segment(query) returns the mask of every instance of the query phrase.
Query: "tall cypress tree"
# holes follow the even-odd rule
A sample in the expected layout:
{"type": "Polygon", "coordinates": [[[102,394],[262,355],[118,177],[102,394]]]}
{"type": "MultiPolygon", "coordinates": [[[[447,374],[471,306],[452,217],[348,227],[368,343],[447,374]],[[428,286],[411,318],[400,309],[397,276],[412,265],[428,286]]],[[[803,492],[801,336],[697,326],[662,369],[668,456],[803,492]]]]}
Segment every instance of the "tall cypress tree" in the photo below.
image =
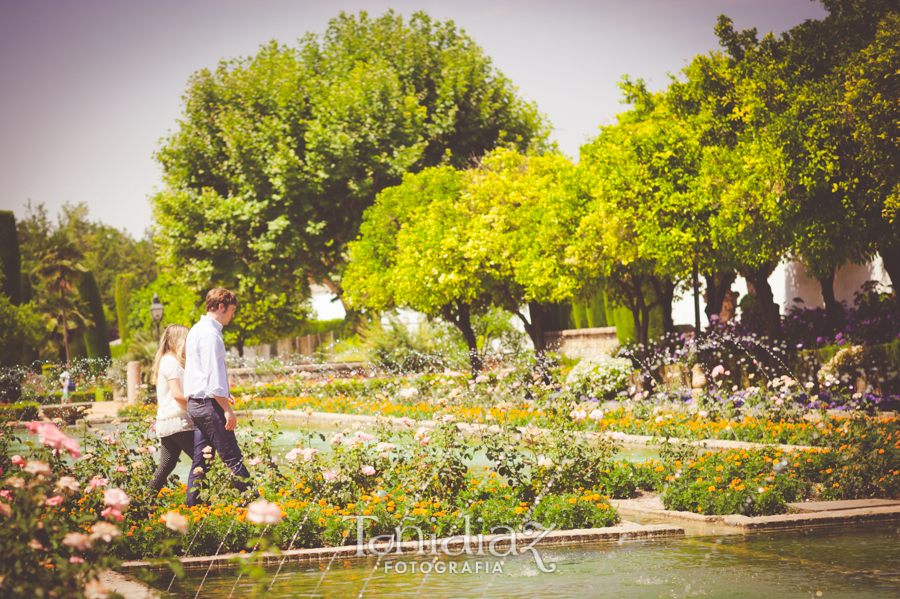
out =
{"type": "Polygon", "coordinates": [[[93,273],[89,271],[83,274],[78,284],[79,295],[86,302],[89,314],[88,315],[93,324],[86,329],[83,336],[88,359],[102,359],[111,360],[108,331],[104,313],[102,299],[93,273]]]}
{"type": "Polygon", "coordinates": [[[0,211],[0,265],[3,275],[1,292],[9,298],[11,303],[15,306],[22,304],[21,283],[21,260],[15,218],[13,211],[0,211]]]}
{"type": "Polygon", "coordinates": [[[117,275],[115,290],[115,298],[117,318],[118,322],[119,336],[124,344],[130,339],[130,332],[127,328],[127,321],[129,302],[135,274],[127,273],[117,275]]]}

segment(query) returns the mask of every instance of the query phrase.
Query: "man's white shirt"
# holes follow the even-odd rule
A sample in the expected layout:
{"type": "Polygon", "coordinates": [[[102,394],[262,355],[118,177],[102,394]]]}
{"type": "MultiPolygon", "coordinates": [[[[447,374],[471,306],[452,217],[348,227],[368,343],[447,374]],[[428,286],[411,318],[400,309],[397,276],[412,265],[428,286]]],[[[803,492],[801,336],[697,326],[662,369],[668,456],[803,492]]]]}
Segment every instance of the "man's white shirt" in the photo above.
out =
{"type": "Polygon", "coordinates": [[[225,359],[226,352],[222,334],[223,325],[211,317],[203,315],[198,323],[190,329],[186,342],[186,354],[184,384],[184,396],[190,398],[210,398],[214,396],[229,397],[230,391],[227,375],[225,359]]]}

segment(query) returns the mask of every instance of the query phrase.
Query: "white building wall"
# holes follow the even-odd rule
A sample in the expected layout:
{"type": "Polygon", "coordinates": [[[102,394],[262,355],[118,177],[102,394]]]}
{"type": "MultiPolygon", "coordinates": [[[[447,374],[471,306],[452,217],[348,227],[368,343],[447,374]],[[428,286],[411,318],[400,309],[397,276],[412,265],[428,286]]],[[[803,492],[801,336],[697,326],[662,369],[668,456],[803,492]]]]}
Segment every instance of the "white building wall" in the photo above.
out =
{"type": "MultiPolygon", "coordinates": [[[[870,263],[865,265],[848,264],[838,270],[835,275],[834,286],[835,297],[838,302],[845,302],[849,307],[854,305],[855,295],[866,281],[874,280],[886,287],[890,287],[890,279],[883,267],[883,262],[879,256],[870,263]]],[[[818,281],[807,276],[801,262],[791,262],[783,268],[784,297],[780,303],[783,313],[795,304],[795,298],[802,298],[804,306],[824,307],[824,301],[821,292],[821,287],[818,281]]]]}

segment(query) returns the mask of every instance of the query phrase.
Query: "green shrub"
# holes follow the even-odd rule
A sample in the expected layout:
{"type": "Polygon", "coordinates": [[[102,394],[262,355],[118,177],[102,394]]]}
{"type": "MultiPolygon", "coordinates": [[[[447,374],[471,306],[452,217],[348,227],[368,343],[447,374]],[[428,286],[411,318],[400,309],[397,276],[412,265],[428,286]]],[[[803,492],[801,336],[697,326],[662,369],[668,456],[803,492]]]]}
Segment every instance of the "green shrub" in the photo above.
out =
{"type": "MultiPolygon", "coordinates": [[[[108,388],[101,388],[96,390],[80,391],[69,393],[68,399],[70,403],[88,403],[98,401],[111,401],[113,396],[112,390],[108,388]]],[[[53,405],[62,403],[62,391],[38,395],[26,396],[26,400],[32,401],[42,405],[53,405]]]]}
{"type": "Polygon", "coordinates": [[[582,395],[588,398],[611,399],[620,391],[625,390],[629,385],[633,368],[629,360],[622,358],[612,358],[604,357],[599,359],[583,358],[571,371],[566,380],[566,384],[577,397],[582,395]]]}
{"type": "Polygon", "coordinates": [[[33,401],[19,401],[12,404],[0,405],[0,417],[7,420],[16,420],[27,421],[36,420],[39,415],[39,405],[33,401]]]}

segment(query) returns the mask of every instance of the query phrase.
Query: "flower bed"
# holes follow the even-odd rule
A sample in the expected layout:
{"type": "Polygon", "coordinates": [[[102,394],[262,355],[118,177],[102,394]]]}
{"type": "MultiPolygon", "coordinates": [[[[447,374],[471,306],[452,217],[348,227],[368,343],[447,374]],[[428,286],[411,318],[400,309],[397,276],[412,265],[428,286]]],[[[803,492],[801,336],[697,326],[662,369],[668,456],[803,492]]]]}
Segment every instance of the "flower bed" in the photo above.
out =
{"type": "MultiPolygon", "coordinates": [[[[403,537],[487,533],[498,527],[520,528],[533,521],[549,528],[605,527],[619,520],[607,499],[630,496],[637,488],[658,492],[669,509],[715,514],[765,515],[786,512],[789,501],[900,496],[900,425],[897,418],[871,417],[859,412],[810,420],[787,400],[792,387],[784,381],[759,393],[767,409],[706,400],[702,406],[666,408],[643,399],[602,410],[597,402],[581,400],[538,381],[487,377],[476,384],[451,376],[383,382],[361,395],[349,395],[320,382],[317,393],[294,397],[241,397],[240,409],[281,408],[378,416],[375,426],[347,428],[327,440],[328,450],[312,447],[312,432],[296,447],[281,455],[273,450],[273,441],[280,433],[273,418],[260,423],[242,421],[238,437],[260,499],[249,493],[241,496],[229,486],[230,474],[217,458],[208,466],[204,507],[186,508],[184,485],[173,478],[159,495],[146,490],[156,464],[158,441],[151,431],[153,406],[127,408],[134,420],[124,432],[89,432],[79,446],[48,423],[31,425],[42,438],[29,457],[0,455],[4,475],[1,533],[7,546],[22,547],[24,557],[13,566],[0,565],[5,583],[27,591],[32,577],[52,576],[46,587],[64,589],[91,581],[97,570],[83,564],[115,565],[117,559],[158,558],[271,548],[329,547],[354,542],[360,517],[364,538],[395,534],[400,525],[403,537]],[[619,446],[615,435],[573,435],[573,431],[629,433],[688,439],[730,439],[816,446],[788,453],[773,447],[704,453],[692,447],[663,445],[661,459],[635,463],[615,459],[619,446]],[[493,466],[472,471],[467,467],[475,450],[483,451],[493,466]],[[491,424],[466,441],[456,424],[491,424]],[[383,416],[397,417],[407,426],[398,433],[383,416]],[[419,427],[418,419],[435,420],[435,428],[419,427]]],[[[8,430],[0,440],[5,451],[13,435],[8,430]]]]}

